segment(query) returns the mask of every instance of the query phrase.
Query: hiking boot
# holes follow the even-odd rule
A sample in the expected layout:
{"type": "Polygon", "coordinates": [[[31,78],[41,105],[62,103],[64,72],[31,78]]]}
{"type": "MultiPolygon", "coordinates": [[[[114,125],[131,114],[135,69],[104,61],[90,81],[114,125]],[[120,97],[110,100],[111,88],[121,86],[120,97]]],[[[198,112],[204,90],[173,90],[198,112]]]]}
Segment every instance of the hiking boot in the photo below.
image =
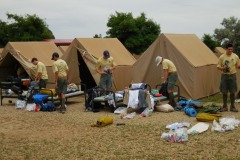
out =
{"type": "Polygon", "coordinates": [[[65,106],[63,107],[62,108],[61,114],[62,112],[64,114],[66,111],[66,107],[65,106]]]}
{"type": "Polygon", "coordinates": [[[228,110],[227,106],[223,106],[220,110],[220,112],[224,112],[228,111],[228,110]]]}
{"type": "Polygon", "coordinates": [[[235,108],[235,106],[231,106],[230,109],[231,112],[238,112],[238,109],[235,108]]]}
{"type": "Polygon", "coordinates": [[[58,110],[61,114],[62,110],[62,107],[58,108],[58,110]]]}

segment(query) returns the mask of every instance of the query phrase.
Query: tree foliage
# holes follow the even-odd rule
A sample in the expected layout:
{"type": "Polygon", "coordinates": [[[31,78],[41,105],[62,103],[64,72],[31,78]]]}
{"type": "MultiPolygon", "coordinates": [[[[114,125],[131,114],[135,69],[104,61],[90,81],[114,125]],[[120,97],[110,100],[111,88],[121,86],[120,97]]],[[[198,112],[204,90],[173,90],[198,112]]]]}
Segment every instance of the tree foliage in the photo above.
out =
{"type": "Polygon", "coordinates": [[[211,49],[214,53],[215,48],[220,46],[220,42],[218,41],[212,36],[208,34],[204,34],[203,38],[202,39],[202,40],[205,44],[206,45],[210,48],[208,49],[211,49]]]}
{"type": "Polygon", "coordinates": [[[222,28],[215,29],[214,34],[213,36],[221,43],[224,48],[227,42],[228,43],[232,43],[234,47],[236,53],[240,54],[240,20],[239,20],[235,17],[232,17],[228,18],[224,18],[221,24],[224,27],[222,28]]]}
{"type": "Polygon", "coordinates": [[[24,16],[20,16],[15,14],[11,14],[7,13],[8,22],[5,22],[0,20],[0,38],[1,36],[0,42],[0,46],[5,46],[8,41],[41,41],[44,39],[50,39],[55,37],[44,20],[40,18],[36,15],[30,15],[28,14],[24,16]]]}
{"type": "Polygon", "coordinates": [[[110,15],[110,17],[108,20],[107,27],[111,28],[105,33],[107,33],[107,37],[111,37],[118,38],[123,44],[131,53],[140,54],[146,50],[160,34],[160,25],[154,22],[150,19],[147,19],[145,14],[141,13],[140,17],[134,18],[131,13],[124,13],[116,12],[114,16],[114,14],[110,15]]]}

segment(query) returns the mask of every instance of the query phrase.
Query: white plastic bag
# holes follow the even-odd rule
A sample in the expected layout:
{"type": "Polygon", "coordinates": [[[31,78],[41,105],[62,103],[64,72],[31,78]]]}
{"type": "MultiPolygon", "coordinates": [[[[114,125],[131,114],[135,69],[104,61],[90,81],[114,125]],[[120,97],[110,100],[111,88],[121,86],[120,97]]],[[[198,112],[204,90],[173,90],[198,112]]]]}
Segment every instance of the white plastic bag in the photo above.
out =
{"type": "Polygon", "coordinates": [[[16,109],[24,109],[26,106],[26,101],[22,100],[17,100],[15,106],[16,109]]]}
{"type": "Polygon", "coordinates": [[[188,139],[187,128],[179,128],[173,131],[172,129],[169,133],[165,133],[165,131],[161,136],[161,138],[167,139],[169,142],[183,142],[188,141],[188,139]]]}
{"type": "Polygon", "coordinates": [[[170,129],[175,130],[179,128],[188,127],[186,128],[190,127],[191,123],[189,122],[180,122],[182,123],[177,122],[175,123],[173,123],[166,126],[167,129],[170,129]]]}
{"type": "Polygon", "coordinates": [[[125,119],[130,119],[134,118],[134,117],[136,114],[136,112],[131,113],[126,115],[124,115],[120,118],[125,119]]]}
{"type": "Polygon", "coordinates": [[[219,125],[214,119],[212,127],[212,131],[224,132],[227,131],[234,130],[240,123],[240,121],[239,120],[234,118],[235,117],[222,117],[224,118],[220,118],[219,123],[219,125]]]}
{"type": "Polygon", "coordinates": [[[225,132],[225,131],[216,120],[214,120],[212,126],[211,131],[225,132]]]}
{"type": "Polygon", "coordinates": [[[146,117],[151,116],[151,115],[153,111],[153,109],[151,108],[146,108],[141,114],[141,116],[146,117]]]}
{"type": "Polygon", "coordinates": [[[35,103],[28,103],[26,106],[25,110],[28,111],[35,111],[36,105],[35,103]]]}
{"type": "Polygon", "coordinates": [[[114,112],[116,114],[126,113],[127,112],[127,108],[125,107],[121,107],[117,108],[114,112]]]}

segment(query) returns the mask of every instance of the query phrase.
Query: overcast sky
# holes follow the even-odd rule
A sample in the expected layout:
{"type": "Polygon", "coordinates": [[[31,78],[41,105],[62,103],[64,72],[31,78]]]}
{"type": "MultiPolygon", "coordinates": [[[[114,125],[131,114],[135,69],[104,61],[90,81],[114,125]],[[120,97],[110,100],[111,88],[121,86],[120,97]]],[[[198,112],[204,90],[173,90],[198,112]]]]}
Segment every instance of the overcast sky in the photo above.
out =
{"type": "Polygon", "coordinates": [[[161,33],[191,33],[196,34],[200,39],[205,34],[213,34],[215,28],[221,28],[221,23],[224,18],[229,18],[230,16],[234,16],[240,19],[240,0],[0,0],[0,19],[6,22],[6,14],[7,12],[20,15],[31,14],[35,14],[45,20],[56,39],[90,38],[91,38],[96,34],[101,34],[105,36],[108,29],[106,25],[111,14],[115,14],[115,11],[127,13],[131,12],[134,17],[140,16],[141,11],[145,13],[147,18],[152,20],[160,25],[161,29],[161,33]]]}

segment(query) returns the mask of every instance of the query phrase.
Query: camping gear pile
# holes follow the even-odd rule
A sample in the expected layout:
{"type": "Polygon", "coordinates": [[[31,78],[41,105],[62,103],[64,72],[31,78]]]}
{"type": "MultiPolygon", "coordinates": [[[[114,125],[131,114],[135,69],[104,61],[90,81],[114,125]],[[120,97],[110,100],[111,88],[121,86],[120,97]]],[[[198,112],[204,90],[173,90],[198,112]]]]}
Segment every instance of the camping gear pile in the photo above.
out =
{"type": "Polygon", "coordinates": [[[25,96],[21,96],[16,102],[16,104],[15,108],[18,109],[23,109],[27,111],[36,111],[34,112],[41,111],[56,111],[56,107],[55,106],[52,102],[48,102],[48,98],[49,96],[48,94],[44,94],[38,93],[39,89],[38,83],[37,83],[34,81],[33,80],[30,84],[30,87],[29,85],[28,90],[25,96]]]}

